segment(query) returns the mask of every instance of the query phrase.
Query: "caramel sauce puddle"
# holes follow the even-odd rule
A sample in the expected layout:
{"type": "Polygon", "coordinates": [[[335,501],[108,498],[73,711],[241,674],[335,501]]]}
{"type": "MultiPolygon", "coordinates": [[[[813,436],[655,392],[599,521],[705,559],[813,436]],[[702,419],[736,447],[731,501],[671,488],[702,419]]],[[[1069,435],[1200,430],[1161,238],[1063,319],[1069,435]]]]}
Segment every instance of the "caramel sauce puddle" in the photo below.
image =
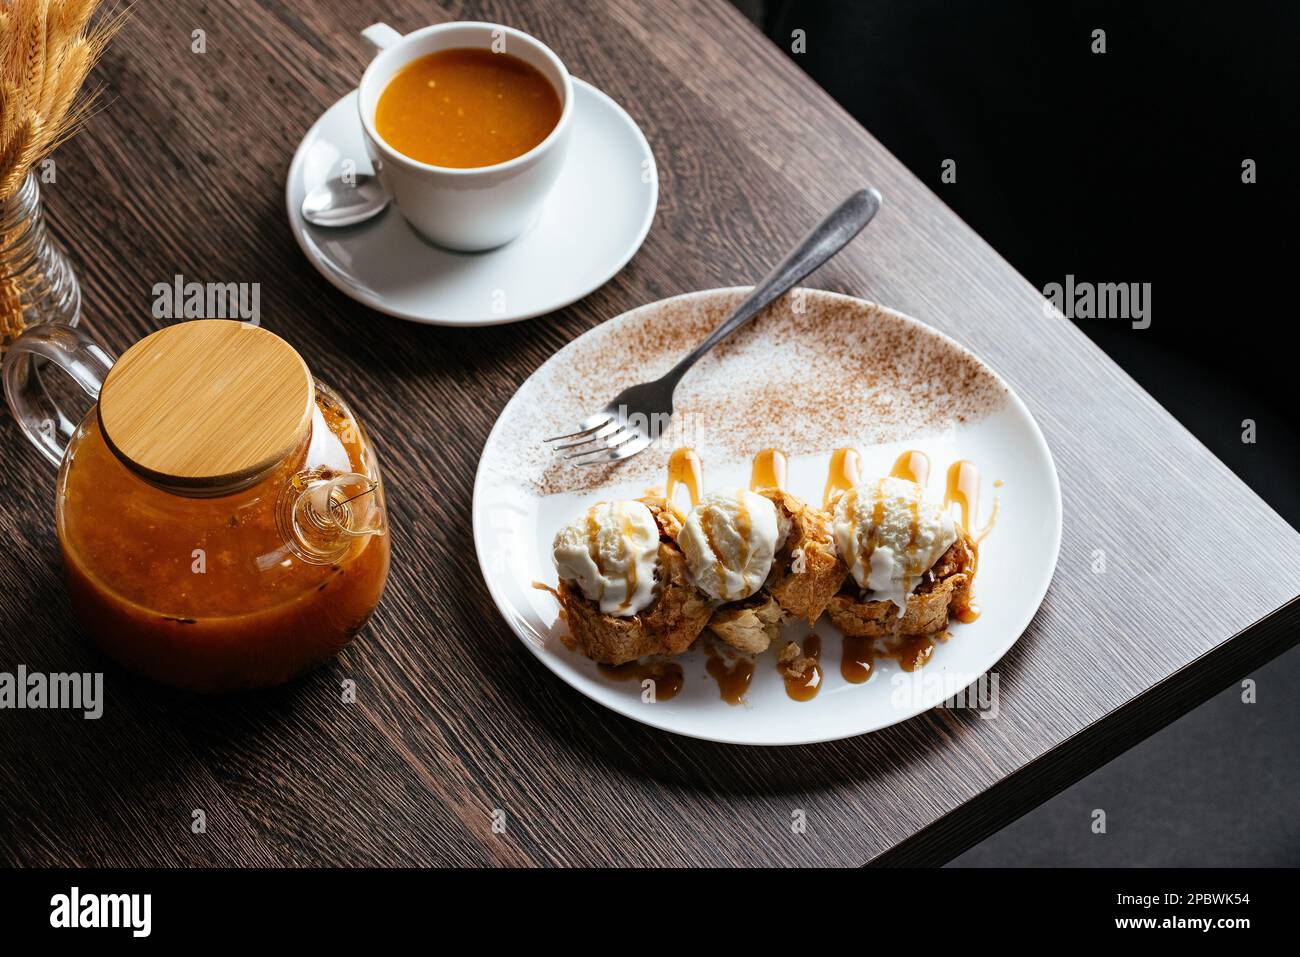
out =
{"type": "Polygon", "coordinates": [[[928,663],[935,648],[935,642],[928,635],[904,636],[895,648],[883,651],[877,650],[872,638],[844,636],[841,659],[841,675],[847,682],[857,684],[865,683],[874,671],[876,658],[889,658],[897,661],[903,671],[912,672],[928,663]]]}
{"type": "Polygon", "coordinates": [[[865,683],[870,677],[873,670],[875,653],[872,639],[864,637],[844,636],[841,659],[841,674],[846,682],[857,684],[865,683]]]}
{"type": "Polygon", "coordinates": [[[598,668],[601,674],[612,680],[621,681],[641,681],[650,680],[654,682],[654,697],[656,701],[669,701],[679,693],[684,684],[684,674],[681,665],[674,662],[658,661],[647,662],[633,661],[618,665],[599,664],[598,668]]]}
{"type": "Polygon", "coordinates": [[[817,695],[821,688],[823,676],[819,660],[821,649],[821,637],[815,633],[808,636],[802,646],[803,656],[812,659],[812,663],[804,674],[793,676],[783,673],[783,678],[787,695],[794,700],[802,702],[810,701],[817,695]]]}
{"type": "Polygon", "coordinates": [[[750,686],[755,670],[755,662],[747,657],[738,657],[730,661],[716,650],[711,648],[708,654],[706,665],[707,672],[717,683],[721,699],[732,706],[741,703],[750,686]]]}

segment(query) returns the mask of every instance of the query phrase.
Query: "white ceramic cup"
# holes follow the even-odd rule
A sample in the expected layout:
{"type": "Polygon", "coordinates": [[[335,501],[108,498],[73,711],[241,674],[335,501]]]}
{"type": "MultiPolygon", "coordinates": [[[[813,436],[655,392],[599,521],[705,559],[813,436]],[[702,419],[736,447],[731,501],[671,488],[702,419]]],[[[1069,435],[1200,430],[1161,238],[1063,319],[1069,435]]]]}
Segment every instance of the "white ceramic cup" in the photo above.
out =
{"type": "Polygon", "coordinates": [[[384,24],[373,24],[361,33],[379,52],[364,73],[359,86],[358,105],[368,151],[376,174],[399,210],[415,230],[436,244],[460,251],[481,251],[496,248],[516,238],[536,220],[564,162],[572,119],[574,94],[569,73],[553,51],[533,37],[507,26],[482,22],[453,22],[426,27],[403,36],[384,24]],[[542,142],[524,154],[490,166],[467,168],[438,167],[407,157],[386,143],[374,127],[377,100],[393,76],[411,61],[437,51],[455,48],[482,48],[507,53],[537,68],[559,94],[562,108],[558,124],[542,142]]]}

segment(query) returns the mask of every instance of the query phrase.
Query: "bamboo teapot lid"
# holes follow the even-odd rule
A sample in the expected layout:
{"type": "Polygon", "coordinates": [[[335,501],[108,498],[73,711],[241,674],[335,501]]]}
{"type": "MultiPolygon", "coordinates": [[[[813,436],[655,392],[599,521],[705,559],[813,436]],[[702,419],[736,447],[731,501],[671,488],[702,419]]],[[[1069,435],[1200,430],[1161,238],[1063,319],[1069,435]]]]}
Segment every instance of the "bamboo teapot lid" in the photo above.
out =
{"type": "Polygon", "coordinates": [[[170,491],[196,496],[225,494],[253,484],[291,454],[307,438],[314,407],[314,381],[303,359],[287,342],[265,329],[238,321],[209,319],[184,322],[161,329],[132,346],[112,367],[103,384],[98,403],[98,419],[106,443],[123,463],[148,481],[170,491]]]}

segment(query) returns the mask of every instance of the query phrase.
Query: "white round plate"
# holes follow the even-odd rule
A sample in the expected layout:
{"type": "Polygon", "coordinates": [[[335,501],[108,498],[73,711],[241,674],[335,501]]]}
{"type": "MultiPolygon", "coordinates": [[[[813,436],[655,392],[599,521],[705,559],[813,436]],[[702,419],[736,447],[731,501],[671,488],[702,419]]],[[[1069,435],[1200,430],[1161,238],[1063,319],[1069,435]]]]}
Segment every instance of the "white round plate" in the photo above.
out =
{"type": "Polygon", "coordinates": [[[498,249],[483,253],[456,253],[422,240],[391,205],[378,219],[353,227],[330,229],[308,225],[300,214],[303,197],[315,186],[344,172],[343,164],[351,160],[357,173],[371,173],[353,91],[332,105],[306,134],[290,165],[285,193],[290,227],[305,255],[322,275],[342,292],[374,309],[399,318],[436,325],[479,326],[508,323],[552,312],[582,298],[616,274],[639,248],[649,230],[657,204],[658,175],[651,149],[637,125],[617,103],[589,84],[574,77],[575,114],[565,165],[537,220],[522,236],[498,249]]]}
{"type": "MultiPolygon", "coordinates": [[[[542,444],[543,437],[562,433],[630,384],[659,376],[721,320],[747,290],[735,289],[691,293],[641,307],[594,328],[559,351],[528,379],[504,409],[485,445],[475,483],[472,531],[482,570],[495,603],[518,636],[543,663],[577,690],[623,715],[675,733],[736,744],[789,745],[837,739],[886,727],[938,705],[990,670],[1024,631],[1042,601],[1056,564],[1061,534],[1061,501],[1056,471],[1041,433],[1024,404],[995,373],[955,341],[914,319],[849,296],[797,289],[702,359],[676,389],[677,412],[656,446],[614,467],[573,468],[542,444]],[[863,453],[864,478],[887,473],[902,450],[921,449],[933,463],[927,495],[942,501],[948,465],[959,458],[975,462],[983,478],[977,527],[986,524],[997,500],[996,523],[982,543],[975,592],[983,614],[972,624],[954,623],[925,666],[910,674],[882,658],[867,683],[851,685],[840,676],[841,638],[824,615],[815,628],[822,637],[823,684],[817,697],[802,703],[788,697],[775,665],[781,641],[759,657],[750,690],[741,705],[727,705],[705,669],[704,638],[681,657],[686,684],[672,699],[644,703],[639,683],[611,681],[579,653],[564,648],[556,601],[531,583],[556,584],[549,548],[556,530],[597,500],[640,496],[650,486],[661,486],[668,456],[679,444],[694,447],[703,459],[705,489],[746,486],[752,454],[764,447],[782,447],[790,456],[789,491],[820,503],[832,450],[853,445],[863,453]]],[[[810,627],[787,623],[783,638],[803,639],[810,627]]]]}

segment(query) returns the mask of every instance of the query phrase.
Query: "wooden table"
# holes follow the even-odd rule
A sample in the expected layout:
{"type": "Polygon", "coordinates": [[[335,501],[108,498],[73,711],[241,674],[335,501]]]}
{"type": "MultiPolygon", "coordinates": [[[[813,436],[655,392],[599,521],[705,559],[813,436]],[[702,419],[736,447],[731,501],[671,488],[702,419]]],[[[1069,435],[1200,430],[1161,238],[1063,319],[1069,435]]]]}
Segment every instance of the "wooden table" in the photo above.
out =
{"type": "Polygon", "coordinates": [[[214,4],[141,0],[97,73],[108,89],[107,107],[58,156],[56,182],[45,189],[49,213],[80,269],[86,326],[115,353],[154,329],[152,286],[181,274],[189,281],[260,282],[263,323],[299,348],[316,374],[353,398],[385,457],[395,561],[385,601],[362,638],[331,664],[277,692],[201,700],[150,687],[107,664],[79,633],[64,596],[51,514],[53,472],[3,417],[4,483],[0,514],[0,670],[107,671],[105,715],[95,723],[68,712],[0,711],[0,860],[22,864],[857,864],[944,861],[1176,717],[1300,638],[1300,537],[1066,320],[1044,318],[1037,292],[723,0],[590,3],[329,3],[283,0],[214,4]],[[734,748],[664,735],[585,701],[539,665],[499,618],[480,576],[468,533],[476,458],[499,411],[527,375],[560,346],[611,315],[673,293],[750,281],[824,210],[861,183],[879,186],[887,203],[867,235],[814,277],[816,285],[873,299],[930,322],[968,345],[1008,378],[1042,424],[1061,476],[1065,536],[1054,584],[1032,626],[1000,664],[1000,718],[942,709],[859,739],[797,749],[734,748]],[[293,149],[315,117],[356,83],[367,58],[356,32],[374,18],[411,30],[431,14],[505,21],[541,36],[579,75],[612,94],[643,126],[661,166],[661,204],[648,242],[618,277],[580,303],[546,318],[481,331],[428,328],[383,318],[342,297],[303,260],[286,226],[282,186],[293,149]],[[340,703],[340,681],[356,679],[357,703],[340,703]],[[191,833],[192,810],[206,812],[207,833],[191,833]],[[192,30],[205,30],[206,53],[191,52],[192,30]],[[807,813],[806,833],[791,833],[794,809],[807,813]],[[1097,550],[1106,552],[1106,573],[1092,571],[1097,550]]]}

